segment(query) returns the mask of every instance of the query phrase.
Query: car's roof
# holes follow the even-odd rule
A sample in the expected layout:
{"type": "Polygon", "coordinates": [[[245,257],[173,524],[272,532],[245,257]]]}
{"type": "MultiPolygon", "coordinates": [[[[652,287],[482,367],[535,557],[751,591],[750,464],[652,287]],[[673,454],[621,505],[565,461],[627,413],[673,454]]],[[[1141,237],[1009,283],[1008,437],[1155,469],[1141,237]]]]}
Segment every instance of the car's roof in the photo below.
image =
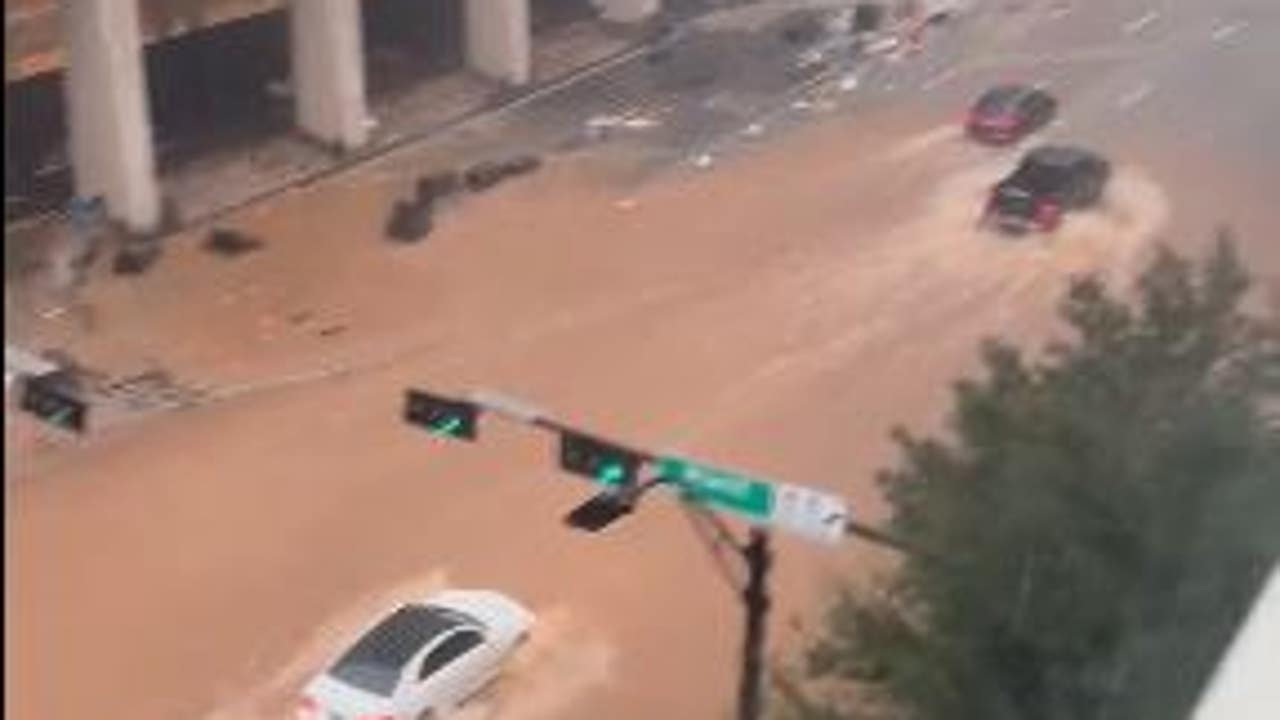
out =
{"type": "Polygon", "coordinates": [[[392,674],[398,678],[400,670],[425,646],[438,637],[458,627],[475,627],[479,624],[465,614],[446,608],[430,605],[411,604],[400,607],[363,635],[334,665],[331,672],[335,677],[364,686],[370,673],[385,677],[392,674]]]}
{"type": "Polygon", "coordinates": [[[1063,167],[1074,165],[1080,162],[1099,158],[1097,153],[1077,146],[1057,145],[1041,145],[1028,152],[1023,161],[1024,165],[1056,166],[1063,167]]]}
{"type": "Polygon", "coordinates": [[[1039,92],[1036,88],[1025,85],[1009,83],[995,86],[984,92],[978,99],[977,105],[985,108],[996,107],[1006,107],[1017,103],[1027,96],[1039,92]]]}

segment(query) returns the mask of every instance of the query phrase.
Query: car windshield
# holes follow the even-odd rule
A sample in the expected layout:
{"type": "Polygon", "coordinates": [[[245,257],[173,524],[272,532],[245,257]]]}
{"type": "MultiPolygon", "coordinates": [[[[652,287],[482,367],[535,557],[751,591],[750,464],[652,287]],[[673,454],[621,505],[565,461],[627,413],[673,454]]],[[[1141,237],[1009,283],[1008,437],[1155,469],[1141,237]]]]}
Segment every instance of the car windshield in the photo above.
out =
{"type": "Polygon", "coordinates": [[[1010,87],[1004,87],[990,90],[980,98],[976,106],[978,113],[989,114],[1009,111],[1015,107],[1018,96],[1018,89],[1010,87]]]}
{"type": "Polygon", "coordinates": [[[1001,188],[996,192],[993,202],[994,207],[1002,214],[1021,216],[1030,216],[1034,209],[1034,199],[1033,195],[1017,187],[1006,186],[1001,188]]]}
{"type": "Polygon", "coordinates": [[[1012,182],[1018,187],[1032,193],[1041,193],[1057,190],[1065,181],[1069,171],[1065,166],[1032,161],[1027,161],[1017,170],[1012,182]]]}
{"type": "Polygon", "coordinates": [[[331,675],[357,688],[383,696],[390,696],[394,690],[403,667],[421,648],[437,636],[466,622],[467,616],[441,607],[416,605],[402,607],[363,636],[330,670],[331,675]]]}

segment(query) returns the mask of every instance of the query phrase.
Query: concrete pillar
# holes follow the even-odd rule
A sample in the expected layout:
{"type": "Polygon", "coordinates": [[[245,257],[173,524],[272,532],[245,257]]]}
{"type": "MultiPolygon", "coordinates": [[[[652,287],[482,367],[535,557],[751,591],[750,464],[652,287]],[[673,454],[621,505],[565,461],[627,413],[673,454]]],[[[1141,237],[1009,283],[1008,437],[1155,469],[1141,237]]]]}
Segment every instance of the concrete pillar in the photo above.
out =
{"type": "Polygon", "coordinates": [[[70,137],[70,153],[77,194],[84,197],[103,197],[108,215],[123,222],[133,232],[147,232],[158,228],[161,216],[160,192],[156,175],[137,0],[74,0],[60,3],[67,57],[64,85],[70,137]]]}
{"type": "Polygon", "coordinates": [[[658,13],[661,8],[661,0],[592,0],[600,12],[602,18],[612,22],[628,23],[641,21],[658,13]]]}
{"type": "Polygon", "coordinates": [[[305,132],[319,141],[346,149],[358,148],[367,141],[370,127],[366,100],[360,0],[291,0],[290,12],[292,74],[297,125],[305,132]]]}
{"type": "Polygon", "coordinates": [[[532,47],[530,9],[530,0],[465,0],[465,41],[467,61],[472,68],[485,75],[515,85],[523,85],[530,81],[532,74],[532,47]]]}

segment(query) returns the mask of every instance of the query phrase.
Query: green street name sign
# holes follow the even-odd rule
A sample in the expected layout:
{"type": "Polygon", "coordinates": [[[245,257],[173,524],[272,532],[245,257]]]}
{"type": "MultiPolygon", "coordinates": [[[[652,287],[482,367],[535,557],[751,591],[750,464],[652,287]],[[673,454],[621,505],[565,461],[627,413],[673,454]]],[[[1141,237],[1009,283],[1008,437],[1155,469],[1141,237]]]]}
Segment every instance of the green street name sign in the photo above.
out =
{"type": "Polygon", "coordinates": [[[774,494],[772,484],[683,459],[672,457],[662,457],[657,463],[659,473],[665,479],[675,484],[687,499],[711,507],[736,513],[751,520],[764,521],[771,517],[774,501],[774,494]]]}
{"type": "Polygon", "coordinates": [[[840,496],[797,485],[774,483],[737,474],[677,457],[660,457],[656,464],[661,477],[675,486],[686,500],[711,508],[736,514],[755,524],[772,526],[819,542],[836,543],[843,539],[849,510],[840,496]]]}

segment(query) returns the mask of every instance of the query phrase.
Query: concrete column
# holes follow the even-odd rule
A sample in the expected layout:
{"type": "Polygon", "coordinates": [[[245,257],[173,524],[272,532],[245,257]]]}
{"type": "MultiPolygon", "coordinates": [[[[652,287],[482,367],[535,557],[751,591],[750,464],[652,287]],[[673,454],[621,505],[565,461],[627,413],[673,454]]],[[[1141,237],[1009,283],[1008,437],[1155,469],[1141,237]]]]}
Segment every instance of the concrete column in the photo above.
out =
{"type": "Polygon", "coordinates": [[[297,125],[305,132],[320,141],[347,149],[359,147],[367,141],[369,132],[368,113],[366,101],[360,1],[356,0],[291,0],[290,10],[292,74],[297,125]]]}
{"type": "Polygon", "coordinates": [[[67,67],[64,82],[67,104],[71,161],[77,195],[86,197],[103,196],[108,214],[136,232],[147,232],[157,228],[161,217],[160,192],[156,175],[137,0],[72,0],[60,4],[67,55],[67,67]]]}
{"type": "Polygon", "coordinates": [[[530,81],[532,74],[530,0],[465,0],[465,40],[467,62],[474,69],[485,75],[515,85],[523,85],[530,81]]]}
{"type": "Polygon", "coordinates": [[[603,19],[614,22],[626,23],[637,22],[648,18],[658,13],[661,8],[661,0],[591,0],[598,8],[603,19]]]}

